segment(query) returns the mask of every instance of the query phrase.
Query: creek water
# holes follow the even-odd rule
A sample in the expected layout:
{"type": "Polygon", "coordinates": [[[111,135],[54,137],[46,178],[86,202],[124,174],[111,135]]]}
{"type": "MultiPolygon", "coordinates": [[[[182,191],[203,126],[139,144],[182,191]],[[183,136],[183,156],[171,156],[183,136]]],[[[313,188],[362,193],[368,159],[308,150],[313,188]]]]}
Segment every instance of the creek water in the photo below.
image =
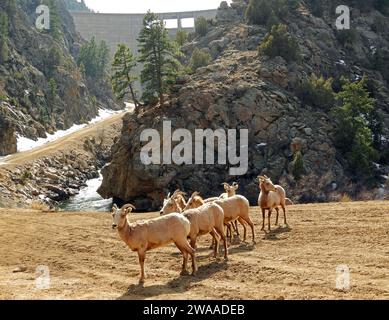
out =
{"type": "Polygon", "coordinates": [[[110,211],[112,204],[112,199],[104,199],[97,193],[97,189],[100,187],[103,178],[100,172],[99,177],[94,179],[89,180],[85,183],[88,185],[80,190],[79,194],[73,197],[64,203],[60,206],[62,210],[76,212],[82,211],[81,212],[89,211],[106,212],[110,211]]]}

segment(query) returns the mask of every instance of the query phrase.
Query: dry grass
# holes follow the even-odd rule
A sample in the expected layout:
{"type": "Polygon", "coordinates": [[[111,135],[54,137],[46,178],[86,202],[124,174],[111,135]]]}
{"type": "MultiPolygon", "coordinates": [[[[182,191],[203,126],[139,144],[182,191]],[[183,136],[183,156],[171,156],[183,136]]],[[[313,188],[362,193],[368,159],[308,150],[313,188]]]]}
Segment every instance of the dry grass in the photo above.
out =
{"type": "MultiPolygon", "coordinates": [[[[209,248],[211,237],[201,237],[198,246],[199,271],[197,276],[180,276],[181,256],[174,245],[148,252],[146,259],[147,278],[144,287],[138,285],[139,268],[136,254],[131,252],[111,229],[111,218],[109,214],[97,213],[41,213],[34,211],[0,210],[0,299],[206,299],[389,299],[389,202],[376,202],[352,202],[311,205],[297,205],[288,207],[289,227],[280,226],[267,233],[260,231],[261,217],[258,207],[251,208],[251,212],[256,228],[257,244],[245,243],[236,243],[231,246],[229,260],[214,259],[209,248]],[[336,289],[336,268],[340,265],[348,265],[352,279],[350,290],[342,291],[336,289]],[[47,290],[37,290],[35,286],[36,268],[42,265],[50,268],[51,288],[47,290]],[[13,273],[17,267],[27,271],[13,273]]],[[[156,213],[130,217],[133,219],[156,217],[156,213]]]]}
{"type": "Polygon", "coordinates": [[[348,195],[347,194],[343,194],[340,200],[341,203],[347,203],[352,201],[351,197],[348,195]]]}
{"type": "Polygon", "coordinates": [[[50,207],[43,203],[43,202],[35,200],[36,201],[32,201],[32,203],[30,205],[30,209],[38,211],[47,212],[51,211],[50,210],[50,207]]]}

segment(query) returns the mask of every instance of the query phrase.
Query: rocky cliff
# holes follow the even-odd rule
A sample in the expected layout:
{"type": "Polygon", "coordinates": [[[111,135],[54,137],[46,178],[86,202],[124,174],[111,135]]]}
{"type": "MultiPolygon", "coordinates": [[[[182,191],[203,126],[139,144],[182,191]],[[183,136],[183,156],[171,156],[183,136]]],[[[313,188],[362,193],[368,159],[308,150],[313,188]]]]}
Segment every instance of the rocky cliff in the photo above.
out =
{"type": "MultiPolygon", "coordinates": [[[[336,35],[334,15],[325,14],[320,17],[314,15],[308,2],[301,0],[299,8],[282,21],[296,38],[303,58],[297,62],[288,62],[280,57],[271,58],[258,55],[258,47],[263,41],[268,30],[266,26],[249,25],[244,21],[245,1],[234,1],[231,6],[222,3],[215,21],[209,23],[210,29],[205,37],[197,37],[182,49],[189,57],[196,47],[209,52],[213,60],[208,66],[200,68],[194,73],[178,80],[169,102],[162,106],[146,107],[134,115],[127,115],[123,120],[124,124],[121,138],[113,148],[113,160],[103,171],[104,181],[98,192],[105,197],[113,197],[119,202],[132,202],[141,210],[154,210],[160,208],[163,196],[177,187],[189,193],[196,190],[206,197],[218,195],[223,191],[220,184],[225,181],[238,181],[240,185],[239,193],[244,194],[254,205],[258,196],[258,188],[256,177],[260,174],[266,174],[285,187],[289,196],[299,202],[324,201],[338,200],[344,192],[356,198],[373,198],[383,194],[383,189],[370,191],[355,177],[346,172],[344,159],[335,147],[332,136],[335,121],[328,111],[304,103],[296,96],[296,86],[313,73],[339,79],[342,75],[352,80],[368,75],[378,110],[383,115],[384,127],[383,141],[389,140],[389,97],[387,72],[372,67],[372,56],[377,47],[389,49],[389,38],[385,32],[373,31],[372,25],[378,18],[388,24],[388,17],[373,9],[364,11],[352,9],[353,27],[358,30],[358,36],[351,48],[342,45],[336,35]],[[171,120],[173,129],[185,128],[193,132],[197,128],[249,129],[249,168],[247,174],[240,176],[230,176],[227,165],[144,165],[140,159],[140,150],[145,143],[140,143],[140,133],[147,128],[154,128],[162,134],[162,121],[171,120]],[[301,150],[303,155],[304,175],[298,182],[291,174],[293,154],[296,150],[301,150]]],[[[389,167],[384,163],[377,166],[376,176],[384,176],[379,183],[384,184],[389,167]]],[[[327,10],[332,12],[332,1],[327,10]]]]}
{"type": "Polygon", "coordinates": [[[46,132],[51,133],[59,129],[66,129],[75,124],[83,123],[96,116],[100,108],[118,108],[106,83],[88,83],[75,62],[77,54],[83,42],[76,30],[73,21],[62,0],[58,1],[45,1],[44,3],[51,4],[50,19],[51,25],[50,30],[38,30],[35,25],[37,17],[36,9],[42,1],[7,0],[0,3],[0,10],[3,23],[2,31],[0,69],[0,139],[1,145],[0,156],[15,152],[15,138],[17,134],[33,139],[46,136],[46,132]]]}

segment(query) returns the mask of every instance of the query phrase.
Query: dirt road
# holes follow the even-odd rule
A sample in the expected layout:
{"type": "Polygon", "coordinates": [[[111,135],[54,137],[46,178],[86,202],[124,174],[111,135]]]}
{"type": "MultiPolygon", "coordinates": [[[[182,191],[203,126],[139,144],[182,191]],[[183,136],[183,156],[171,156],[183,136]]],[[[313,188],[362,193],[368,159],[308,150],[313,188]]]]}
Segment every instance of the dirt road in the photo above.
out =
{"type": "MultiPolygon", "coordinates": [[[[258,208],[252,208],[251,214],[256,226],[257,245],[252,246],[251,242],[233,244],[230,248],[230,258],[226,263],[222,258],[216,260],[210,256],[209,237],[200,238],[198,251],[199,271],[197,276],[180,276],[181,257],[174,245],[149,252],[146,259],[147,280],[144,287],[138,285],[139,268],[136,254],[131,252],[111,229],[111,218],[109,214],[95,213],[53,213],[0,209],[0,299],[232,299],[389,299],[389,202],[352,202],[314,205],[299,205],[288,207],[290,228],[276,228],[270,234],[259,230],[261,221],[258,208]],[[347,265],[350,271],[350,290],[336,290],[336,267],[340,265],[347,265]],[[50,269],[50,289],[43,290],[36,286],[36,268],[43,265],[50,269]],[[24,272],[12,273],[16,267],[27,268],[24,272]]],[[[131,215],[132,220],[157,216],[157,214],[131,215]]]]}
{"type": "Polygon", "coordinates": [[[121,112],[94,124],[91,124],[80,130],[36,148],[28,151],[17,153],[7,157],[0,165],[0,167],[10,167],[13,165],[19,165],[27,163],[32,161],[43,156],[48,156],[54,152],[56,152],[60,149],[67,147],[74,148],[81,143],[84,137],[90,136],[100,130],[107,130],[112,125],[116,123],[121,123],[121,119],[126,112],[121,112]]]}

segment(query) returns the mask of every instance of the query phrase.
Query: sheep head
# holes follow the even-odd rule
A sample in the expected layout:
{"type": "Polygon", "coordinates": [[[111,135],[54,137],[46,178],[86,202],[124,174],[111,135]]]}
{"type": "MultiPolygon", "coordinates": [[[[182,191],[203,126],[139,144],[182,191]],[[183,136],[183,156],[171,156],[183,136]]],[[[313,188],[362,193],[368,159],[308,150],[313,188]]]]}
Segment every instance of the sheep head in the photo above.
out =
{"type": "Polygon", "coordinates": [[[124,205],[121,209],[118,208],[116,204],[114,204],[112,208],[112,216],[113,220],[112,227],[114,229],[118,228],[122,228],[125,226],[126,222],[126,218],[129,213],[136,209],[132,204],[128,204],[124,205]]]}
{"type": "Polygon", "coordinates": [[[261,190],[263,190],[267,192],[273,191],[274,193],[276,190],[276,189],[273,183],[270,178],[265,175],[264,176],[260,176],[258,177],[260,185],[261,190]]]}
{"type": "Polygon", "coordinates": [[[204,202],[200,195],[200,192],[196,191],[194,192],[193,192],[184,209],[184,211],[188,210],[189,209],[193,209],[198,207],[204,203],[204,202]]]}
{"type": "Polygon", "coordinates": [[[175,212],[181,213],[182,210],[180,208],[177,202],[177,194],[174,194],[169,198],[164,199],[163,207],[161,208],[160,213],[161,216],[169,214],[175,212]]]}

